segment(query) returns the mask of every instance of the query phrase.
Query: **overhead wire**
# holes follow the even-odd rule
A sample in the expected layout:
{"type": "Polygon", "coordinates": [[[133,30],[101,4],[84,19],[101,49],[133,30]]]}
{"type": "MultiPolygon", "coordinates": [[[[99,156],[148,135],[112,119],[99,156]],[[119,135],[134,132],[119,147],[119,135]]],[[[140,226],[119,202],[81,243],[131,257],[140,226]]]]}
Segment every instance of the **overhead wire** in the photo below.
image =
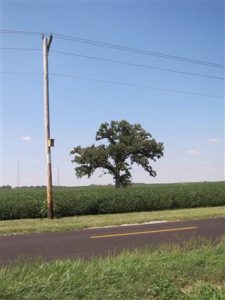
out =
{"type": "Polygon", "coordinates": [[[31,31],[15,30],[5,30],[1,29],[0,32],[0,33],[7,34],[12,34],[27,35],[42,35],[45,33],[43,32],[31,31]]]}
{"type": "Polygon", "coordinates": [[[42,51],[42,49],[40,48],[32,48],[18,47],[0,47],[1,50],[14,50],[29,51],[42,51]]]}
{"type": "MultiPolygon", "coordinates": [[[[62,55],[66,55],[84,58],[93,60],[106,62],[119,64],[132,66],[135,67],[141,67],[147,69],[163,71],[181,74],[206,78],[213,79],[221,80],[225,80],[224,77],[222,77],[210,75],[184,71],[176,70],[168,68],[163,68],[150,65],[140,64],[123,61],[99,57],[86,55],[70,52],[61,51],[57,50],[52,50],[49,52],[62,55]]],[[[4,47],[0,47],[0,49],[5,50],[9,50],[36,51],[42,51],[42,49],[38,48],[30,48],[4,47]]]]}
{"type": "MultiPolygon", "coordinates": [[[[176,59],[188,62],[202,64],[210,66],[219,67],[223,68],[225,65],[198,60],[175,56],[157,52],[153,52],[129,47],[106,43],[75,37],[62,35],[54,33],[55,37],[88,43],[107,47],[111,47],[115,49],[123,50],[128,51],[167,58],[176,59]]],[[[156,90],[166,92],[170,92],[174,93],[194,95],[207,97],[220,99],[224,99],[224,97],[213,95],[199,93],[181,90],[177,90],[155,87],[148,86],[122,82],[99,79],[70,75],[55,73],[50,73],[49,76],[58,76],[66,78],[86,80],[96,82],[108,83],[116,85],[127,86],[137,88],[156,90]]],[[[162,70],[172,72],[205,77],[217,79],[224,80],[224,78],[220,77],[189,72],[180,71],[166,68],[163,68],[127,62],[92,56],[83,55],[75,53],[54,50],[50,50],[54,53],[68,55],[74,55],[74,56],[116,63],[130,65],[140,67],[162,70]]],[[[24,34],[35,35],[39,35],[43,33],[39,32],[27,31],[7,30],[0,30],[0,33],[24,34]]],[[[34,48],[20,48],[20,50],[30,50],[39,51],[42,49],[34,48]]],[[[16,74],[21,72],[0,72],[3,74],[16,74]]],[[[7,47],[4,49],[16,49],[16,47],[7,47]]],[[[23,72],[25,73],[36,74],[38,73],[32,72],[23,72]]]]}
{"type": "MultiPolygon", "coordinates": [[[[164,92],[176,93],[181,94],[186,94],[194,96],[208,97],[209,98],[224,99],[224,97],[220,96],[213,95],[200,93],[182,90],[167,89],[165,88],[155,87],[143,85],[129,83],[123,82],[115,81],[86,77],[57,73],[51,73],[50,71],[49,76],[52,77],[61,77],[66,78],[83,80],[100,83],[111,84],[115,85],[124,86],[135,88],[147,89],[159,91],[164,92]]],[[[2,71],[4,72],[0,72],[2,74],[28,74],[39,75],[43,75],[43,73],[41,72],[31,72],[21,71],[23,72],[17,71],[2,71]]]]}
{"type": "Polygon", "coordinates": [[[68,55],[85,58],[95,60],[107,62],[120,64],[133,66],[136,67],[140,67],[148,69],[164,71],[182,74],[195,76],[207,78],[222,80],[225,78],[216,76],[202,74],[198,73],[182,71],[172,69],[168,68],[163,68],[150,65],[140,64],[122,61],[121,60],[117,60],[105,58],[93,56],[84,55],[75,53],[61,51],[55,50],[51,50],[52,53],[55,53],[64,55],[68,55]]]}
{"type": "Polygon", "coordinates": [[[211,62],[189,58],[178,56],[163,53],[159,52],[155,52],[131,47],[114,44],[87,39],[82,38],[78,37],[67,36],[59,34],[53,33],[54,37],[66,40],[87,44],[109,48],[119,50],[141,54],[154,56],[167,59],[177,60],[189,63],[198,64],[199,64],[212,67],[224,68],[225,66],[225,65],[212,62],[211,62]]]}
{"type": "MultiPolygon", "coordinates": [[[[81,38],[76,36],[62,35],[64,34],[55,33],[51,33],[45,32],[45,34],[51,34],[55,37],[61,39],[70,41],[78,43],[82,43],[90,45],[105,47],[117,50],[136,53],[144,55],[149,55],[161,58],[182,61],[188,63],[204,65],[206,66],[220,68],[225,68],[225,65],[213,62],[179,56],[164,53],[135,48],[130,47],[111,43],[96,41],[96,40],[81,38]]],[[[9,30],[0,30],[0,33],[16,34],[37,35],[41,35],[44,33],[40,32],[29,31],[9,30]]]]}
{"type": "Polygon", "coordinates": [[[50,76],[56,76],[74,79],[88,80],[89,81],[106,83],[123,86],[127,86],[137,88],[148,89],[161,91],[166,92],[176,93],[183,94],[187,94],[191,95],[198,96],[213,98],[224,99],[224,97],[213,95],[199,93],[181,90],[177,90],[162,88],[149,86],[134,84],[121,82],[108,80],[91,78],[86,77],[82,77],[78,76],[61,74],[55,73],[49,73],[50,76]]]}

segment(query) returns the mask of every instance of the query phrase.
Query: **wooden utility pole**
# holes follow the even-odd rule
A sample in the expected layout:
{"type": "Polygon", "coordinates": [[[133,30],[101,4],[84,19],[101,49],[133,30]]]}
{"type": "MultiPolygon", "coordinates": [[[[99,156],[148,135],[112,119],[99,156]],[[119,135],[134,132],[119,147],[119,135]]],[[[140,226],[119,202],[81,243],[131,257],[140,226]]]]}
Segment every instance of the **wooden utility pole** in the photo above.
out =
{"type": "Polygon", "coordinates": [[[53,203],[52,182],[52,176],[51,155],[51,147],[54,146],[54,140],[50,138],[50,124],[49,103],[49,90],[48,69],[48,55],[50,47],[52,40],[52,35],[50,35],[49,39],[43,35],[42,39],[43,47],[43,67],[44,75],[43,79],[44,87],[44,107],[45,129],[45,148],[46,152],[47,172],[47,199],[48,213],[48,217],[52,219],[54,218],[53,203]]]}

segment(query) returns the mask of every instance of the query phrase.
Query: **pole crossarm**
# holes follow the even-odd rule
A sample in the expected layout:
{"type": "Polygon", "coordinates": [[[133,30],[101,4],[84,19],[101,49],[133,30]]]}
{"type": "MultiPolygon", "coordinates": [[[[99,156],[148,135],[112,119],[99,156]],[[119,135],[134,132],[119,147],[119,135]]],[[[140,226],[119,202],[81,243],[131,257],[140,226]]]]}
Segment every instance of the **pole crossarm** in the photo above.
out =
{"type": "Polygon", "coordinates": [[[47,38],[47,50],[49,53],[49,51],[53,37],[52,33],[49,38],[49,41],[47,38]]]}

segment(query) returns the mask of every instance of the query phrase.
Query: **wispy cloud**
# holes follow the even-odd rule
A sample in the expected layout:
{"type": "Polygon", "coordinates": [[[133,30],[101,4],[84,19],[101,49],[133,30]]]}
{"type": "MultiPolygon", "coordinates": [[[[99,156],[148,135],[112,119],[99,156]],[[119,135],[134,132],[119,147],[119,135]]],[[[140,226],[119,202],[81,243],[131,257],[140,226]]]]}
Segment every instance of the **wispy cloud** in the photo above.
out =
{"type": "Polygon", "coordinates": [[[199,151],[195,150],[191,149],[193,150],[189,150],[187,153],[191,155],[198,155],[201,153],[199,151]]]}
{"type": "Polygon", "coordinates": [[[214,143],[218,143],[219,140],[216,138],[211,138],[207,140],[206,139],[205,143],[209,143],[210,144],[214,143]]]}
{"type": "Polygon", "coordinates": [[[203,161],[199,163],[202,165],[207,166],[209,165],[209,162],[207,161],[203,161]]]}
{"type": "Polygon", "coordinates": [[[31,141],[31,137],[29,136],[23,136],[19,138],[22,140],[25,141],[31,141]]]}
{"type": "Polygon", "coordinates": [[[39,164],[41,162],[38,160],[32,160],[31,162],[34,164],[39,164]]]}

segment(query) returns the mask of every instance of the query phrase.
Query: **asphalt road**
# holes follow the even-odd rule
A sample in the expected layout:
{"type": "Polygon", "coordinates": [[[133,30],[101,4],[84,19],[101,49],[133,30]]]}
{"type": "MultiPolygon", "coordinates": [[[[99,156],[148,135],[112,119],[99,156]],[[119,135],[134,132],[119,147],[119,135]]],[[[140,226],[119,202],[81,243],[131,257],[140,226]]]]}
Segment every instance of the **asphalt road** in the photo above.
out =
{"type": "Polygon", "coordinates": [[[20,258],[32,259],[37,258],[41,258],[47,261],[55,259],[62,259],[79,257],[80,258],[89,258],[95,256],[115,255],[123,250],[129,250],[138,248],[142,248],[150,246],[156,246],[163,243],[183,243],[184,241],[194,237],[201,237],[216,241],[223,235],[225,235],[225,218],[216,218],[212,219],[171,222],[154,224],[134,225],[105,228],[76,230],[67,232],[42,233],[8,236],[0,236],[0,264],[4,265],[14,261],[20,258]]]}

